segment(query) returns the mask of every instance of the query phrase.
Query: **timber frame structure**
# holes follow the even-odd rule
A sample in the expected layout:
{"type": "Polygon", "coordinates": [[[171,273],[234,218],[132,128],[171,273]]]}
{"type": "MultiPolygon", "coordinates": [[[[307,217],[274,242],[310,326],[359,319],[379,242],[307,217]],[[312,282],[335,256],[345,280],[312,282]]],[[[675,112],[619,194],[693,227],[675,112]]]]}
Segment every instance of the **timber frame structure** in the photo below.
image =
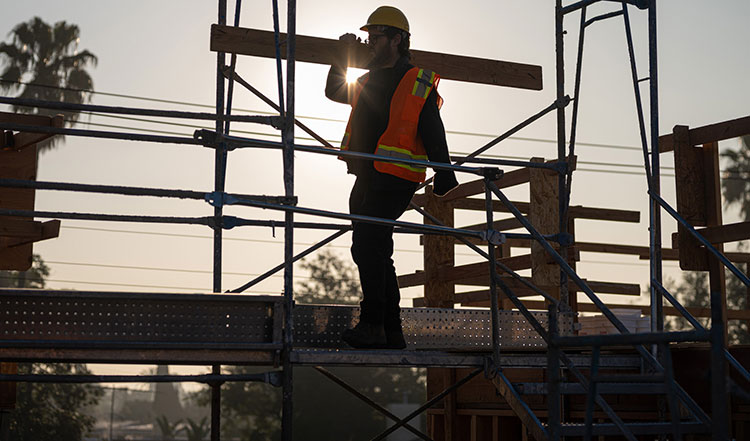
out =
{"type": "MultiPolygon", "coordinates": [[[[15,289],[0,290],[0,358],[4,361],[152,362],[170,364],[213,364],[212,374],[199,376],[27,376],[15,374],[5,364],[0,380],[35,382],[201,381],[212,386],[211,440],[220,440],[220,385],[227,381],[260,381],[283,388],[282,440],[292,440],[292,365],[313,365],[335,382],[342,382],[320,366],[337,364],[412,366],[470,369],[459,377],[453,369],[444,390],[436,391],[418,411],[401,420],[343,383],[345,387],[396,422],[376,440],[403,426],[422,439],[457,439],[456,426],[424,434],[406,423],[413,417],[429,409],[483,372],[526,430],[536,441],[612,435],[634,440],[647,435],[708,436],[716,440],[730,440],[729,368],[741,387],[750,381],[750,374],[727,349],[724,267],[750,287],[750,280],[721,251],[721,243],[750,238],[746,224],[722,226],[717,173],[702,173],[717,179],[694,180],[694,170],[718,170],[716,141],[750,133],[749,118],[691,130],[677,126],[672,135],[659,138],[656,0],[606,1],[622,8],[588,19],[585,8],[602,0],[556,1],[556,101],[472,154],[448,164],[392,159],[397,162],[474,174],[480,179],[461,185],[450,201],[436,202],[429,188],[411,206],[425,217],[424,225],[298,207],[294,189],[294,151],[372,159],[375,155],[338,151],[295,119],[295,61],[325,62],[333,42],[296,35],[296,0],[288,0],[287,33],[280,33],[277,0],[273,0],[274,33],[239,29],[240,0],[236,4],[234,26],[227,26],[227,0],[219,0],[218,24],[212,27],[212,50],[217,51],[216,113],[200,113],[44,102],[2,97],[0,103],[21,106],[215,121],[215,131],[198,130],[193,138],[84,130],[0,120],[5,148],[14,148],[8,140],[31,132],[200,146],[215,149],[215,185],[211,192],[62,183],[0,177],[0,187],[205,200],[213,207],[213,216],[194,218],[41,211],[0,206],[0,220],[18,217],[206,225],[214,234],[213,293],[222,293],[222,231],[237,226],[275,227],[276,222],[225,216],[223,206],[238,205],[284,212],[284,263],[231,292],[240,293],[276,271],[284,270],[284,296],[159,294],[46,291],[15,289]],[[596,209],[569,206],[575,155],[575,141],[585,29],[597,21],[623,18],[629,50],[650,200],[650,332],[632,333],[594,291],[629,287],[584,281],[574,269],[577,252],[596,249],[644,255],[644,249],[605,247],[574,242],[571,218],[597,215],[596,209]],[[404,325],[410,348],[405,351],[355,351],[339,349],[335,336],[357,317],[355,307],[294,305],[293,263],[349,231],[348,223],[295,223],[294,213],[393,226],[401,234],[424,234],[425,274],[402,275],[401,283],[425,284],[424,308],[404,309],[404,325]],[[277,149],[283,151],[285,195],[281,196],[240,195],[224,191],[228,153],[239,148],[277,149]],[[477,156],[553,111],[557,119],[557,157],[553,160],[512,161],[483,159],[477,156]],[[711,328],[707,329],[663,287],[661,265],[665,258],[679,258],[682,268],[708,270],[711,276],[711,328]],[[675,380],[670,342],[706,342],[710,343],[711,417],[675,380]],[[236,55],[242,53],[276,58],[279,103],[264,97],[235,72],[236,55]],[[649,26],[649,78],[638,78],[628,15],[630,6],[647,11],[649,26]],[[652,421],[630,421],[608,403],[607,395],[663,394],[652,421]],[[573,99],[565,94],[563,24],[566,15],[578,12],[581,18],[573,99]],[[578,291],[621,333],[613,335],[574,335],[574,313],[586,308],[576,300],[578,291]],[[660,196],[660,153],[671,150],[686,165],[678,183],[678,209],[674,209],[660,196]],[[280,112],[274,116],[232,116],[233,87],[238,82],[280,112]],[[478,267],[454,269],[453,276],[433,277],[435,269],[453,268],[449,253],[428,264],[434,250],[451,249],[458,240],[487,260],[478,267]],[[547,190],[545,210],[534,215],[537,205],[510,202],[501,188],[535,180],[547,190]],[[230,136],[230,122],[267,124],[281,131],[281,143],[230,136]],[[295,228],[335,229],[331,236],[296,256],[292,247],[295,228]],[[454,229],[447,207],[479,209],[486,213],[486,224],[454,229]],[[675,250],[662,249],[662,209],[680,224],[675,250]],[[223,375],[221,364],[250,364],[282,368],[260,375],[223,375]],[[546,372],[544,382],[520,384],[505,373],[512,368],[535,368],[546,372]],[[680,314],[694,326],[693,331],[665,332],[664,312],[680,314]],[[453,285],[468,277],[486,279],[487,291],[455,294],[453,285]],[[473,332],[450,343],[462,352],[447,352],[430,345],[441,338],[451,339],[456,323],[473,332]],[[650,131],[646,130],[639,85],[644,80],[650,84],[650,131]],[[313,135],[324,147],[294,144],[295,125],[313,135]],[[568,393],[585,395],[584,413],[572,414],[568,393]],[[523,394],[546,394],[543,413],[529,405],[523,394]],[[509,256],[510,246],[531,248],[530,256],[509,256]],[[489,306],[489,310],[450,309],[456,303],[489,306]],[[513,219],[494,221],[495,211],[511,212],[513,219]],[[607,352],[606,347],[629,346],[628,352],[607,352]],[[524,295],[542,296],[545,302],[521,300],[524,295]],[[569,138],[565,108],[572,104],[569,138]],[[508,323],[521,323],[511,336],[506,333],[508,323]],[[519,275],[516,270],[532,268],[531,279],[519,275]],[[688,196],[697,192],[703,195],[699,204],[688,196]],[[500,167],[524,167],[505,174],[500,167]],[[672,304],[672,311],[663,307],[664,297],[672,304]],[[508,232],[521,225],[525,232],[508,232]],[[697,231],[691,223],[708,227],[697,231]],[[465,198],[479,193],[484,199],[465,198]]],[[[482,59],[488,71],[445,67],[443,77],[537,90],[541,89],[541,68],[482,59]]],[[[430,66],[438,57],[417,51],[414,57],[430,66]]],[[[632,221],[631,213],[607,213],[621,221],[632,221]]],[[[361,66],[361,48],[349,57],[361,66]]],[[[733,261],[749,262],[748,255],[735,254],[733,261]]],[[[495,421],[490,438],[498,439],[495,421]]],[[[750,318],[741,310],[734,317],[750,318]]]]}

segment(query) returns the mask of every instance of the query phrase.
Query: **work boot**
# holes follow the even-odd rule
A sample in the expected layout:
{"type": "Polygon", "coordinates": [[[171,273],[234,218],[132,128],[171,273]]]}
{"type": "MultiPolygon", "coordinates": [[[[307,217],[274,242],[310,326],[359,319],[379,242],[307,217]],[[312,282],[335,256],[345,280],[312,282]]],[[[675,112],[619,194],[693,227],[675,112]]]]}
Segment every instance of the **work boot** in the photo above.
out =
{"type": "Polygon", "coordinates": [[[360,321],[354,328],[345,330],[342,334],[342,340],[354,348],[360,349],[377,348],[381,348],[385,347],[388,341],[382,324],[372,324],[360,321]]]}
{"type": "Polygon", "coordinates": [[[391,330],[386,330],[385,332],[387,343],[386,347],[390,349],[404,349],[407,345],[401,328],[391,330]]]}

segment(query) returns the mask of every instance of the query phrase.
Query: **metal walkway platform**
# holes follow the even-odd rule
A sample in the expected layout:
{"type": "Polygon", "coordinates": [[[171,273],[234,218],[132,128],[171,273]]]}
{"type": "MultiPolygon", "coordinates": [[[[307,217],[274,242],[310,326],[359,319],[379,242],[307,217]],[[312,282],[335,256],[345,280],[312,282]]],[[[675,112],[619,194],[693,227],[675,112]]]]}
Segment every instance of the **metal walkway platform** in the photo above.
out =
{"type": "MultiPolygon", "coordinates": [[[[71,362],[197,364],[234,364],[279,365],[282,346],[283,296],[192,294],[108,293],[62,291],[51,294],[32,290],[0,289],[0,359],[10,361],[28,361],[51,360],[71,362]]],[[[333,305],[297,305],[294,312],[295,334],[292,362],[313,365],[362,365],[476,367],[484,365],[491,351],[490,311],[479,309],[403,308],[402,314],[403,327],[408,346],[406,350],[350,350],[340,339],[341,332],[358,321],[359,308],[333,305]]],[[[500,348],[508,353],[503,358],[503,365],[517,367],[546,367],[545,344],[521,314],[513,311],[501,311],[500,348]]],[[[636,367],[637,359],[626,355],[613,355],[608,361],[612,366],[636,367]]],[[[573,329],[572,317],[567,317],[560,327],[570,334],[573,329]]],[[[588,355],[579,355],[581,366],[589,363],[588,355]]],[[[540,313],[536,317],[546,326],[546,314],[540,313]]]]}

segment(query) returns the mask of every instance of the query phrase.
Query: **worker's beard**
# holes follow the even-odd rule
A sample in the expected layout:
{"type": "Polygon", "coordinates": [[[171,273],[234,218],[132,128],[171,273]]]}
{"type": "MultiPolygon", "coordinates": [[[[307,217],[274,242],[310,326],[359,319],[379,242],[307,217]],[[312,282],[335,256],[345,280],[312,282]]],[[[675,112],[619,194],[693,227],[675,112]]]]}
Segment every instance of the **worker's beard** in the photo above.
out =
{"type": "Polygon", "coordinates": [[[395,54],[391,51],[389,46],[381,46],[379,47],[374,47],[372,50],[373,54],[372,58],[368,64],[368,68],[371,69],[380,68],[392,65],[397,58],[397,54],[395,54]]]}

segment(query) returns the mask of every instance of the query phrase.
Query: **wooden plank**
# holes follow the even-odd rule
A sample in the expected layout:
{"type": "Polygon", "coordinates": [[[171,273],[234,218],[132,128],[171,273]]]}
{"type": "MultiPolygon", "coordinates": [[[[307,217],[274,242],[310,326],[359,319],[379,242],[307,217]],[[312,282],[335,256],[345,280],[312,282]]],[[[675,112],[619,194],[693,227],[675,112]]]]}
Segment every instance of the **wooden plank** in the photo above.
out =
{"type": "MultiPolygon", "coordinates": [[[[750,239],[750,221],[741,222],[702,228],[695,230],[699,233],[711,243],[716,244],[732,242],[743,240],[750,239]]],[[[679,248],[680,240],[678,233],[672,233],[673,248],[679,248]]]]}
{"type": "MultiPolygon", "coordinates": [[[[585,219],[615,221],[636,223],[640,222],[640,212],[636,211],[577,206],[571,206],[569,209],[569,217],[576,219],[585,219]]],[[[481,211],[485,211],[485,203],[483,199],[471,198],[465,198],[452,201],[454,208],[481,211]]],[[[527,214],[529,209],[529,203],[513,201],[514,206],[522,213],[527,214]]],[[[508,212],[511,211],[499,201],[493,201],[493,210],[497,212],[508,212]]]]}
{"type": "MultiPolygon", "coordinates": [[[[722,122],[691,129],[689,135],[694,145],[704,144],[712,142],[735,138],[750,134],[750,115],[732,120],[722,122]]],[[[659,151],[663,153],[674,150],[674,133],[659,137],[659,151]]]]}
{"type": "MultiPolygon", "coordinates": [[[[587,281],[588,286],[596,293],[605,294],[614,294],[636,296],[640,296],[640,285],[636,284],[596,281],[587,281]]],[[[512,279],[507,280],[503,279],[510,288],[518,295],[538,295],[524,285],[512,279]]],[[[487,277],[480,279],[461,282],[462,284],[476,286],[482,286],[487,285],[487,277]]],[[[580,290],[574,283],[569,282],[569,290],[580,290]]],[[[554,286],[539,286],[540,289],[549,292],[554,286]]]]}
{"type": "MultiPolygon", "coordinates": [[[[533,90],[542,90],[542,71],[541,66],[472,57],[415,50],[411,50],[413,63],[418,66],[431,69],[439,73],[444,79],[533,90]]],[[[339,60],[344,54],[350,67],[366,68],[371,56],[368,47],[361,43],[349,45],[336,40],[302,35],[297,34],[295,40],[295,59],[299,61],[330,65],[339,60]]],[[[270,58],[275,58],[274,32],[214,24],[211,27],[211,41],[210,46],[212,51],[232,53],[270,58]]],[[[286,58],[286,45],[282,43],[281,56],[286,58]]],[[[285,42],[286,34],[281,33],[280,41],[285,42]]]]}
{"type": "MultiPolygon", "coordinates": [[[[442,199],[447,202],[480,194],[484,194],[484,181],[481,179],[478,180],[462,183],[442,199]]],[[[506,173],[498,180],[492,181],[501,189],[523,184],[528,182],[529,178],[529,172],[527,168],[523,168],[506,173]]],[[[413,197],[412,202],[419,206],[424,206],[426,197],[422,194],[417,194],[413,197]]]]}
{"type": "MultiPolygon", "coordinates": [[[[428,283],[433,278],[438,282],[447,282],[460,283],[466,279],[473,279],[480,277],[489,278],[489,267],[486,261],[456,266],[442,266],[439,272],[432,276],[426,271],[418,271],[414,273],[398,276],[399,286],[404,287],[418,286],[428,283]]],[[[498,258],[496,260],[514,271],[518,271],[531,268],[531,254],[498,258]]],[[[570,254],[569,263],[580,259],[580,254],[574,248],[570,254]]],[[[547,262],[555,263],[551,256],[547,256],[547,262]]]]}
{"type": "MultiPolygon", "coordinates": [[[[595,293],[606,294],[636,296],[640,296],[640,285],[636,284],[596,281],[586,281],[588,285],[595,293]]],[[[456,303],[489,301],[489,290],[479,290],[467,292],[455,293],[455,299],[456,303]]],[[[503,277],[503,281],[513,292],[517,296],[522,297],[537,296],[537,293],[514,279],[507,277],[503,277]]],[[[484,277],[474,283],[461,282],[467,285],[487,286],[487,277],[484,277]]],[[[413,306],[418,307],[426,306],[424,298],[418,297],[413,299],[413,306]]],[[[558,288],[555,286],[539,286],[538,288],[548,293],[552,290],[558,288]]],[[[573,283],[569,283],[569,290],[571,291],[580,289],[573,283]]],[[[504,294],[499,292],[500,299],[504,298],[504,294]]],[[[528,277],[523,278],[530,282],[528,277]]]]}
{"type": "MultiPolygon", "coordinates": [[[[504,231],[522,228],[523,226],[519,220],[512,217],[499,220],[493,221],[493,229],[499,231],[504,231]]],[[[463,229],[475,231],[484,231],[488,228],[486,222],[477,224],[461,227],[463,229]]]]}
{"type": "Polygon", "coordinates": [[[10,123],[27,125],[46,126],[50,126],[53,118],[49,116],[41,115],[25,114],[10,112],[0,112],[0,123],[10,123]]]}
{"type": "MultiPolygon", "coordinates": [[[[622,304],[606,303],[607,307],[611,309],[628,309],[640,311],[643,315],[650,315],[650,305],[644,305],[622,304]]],[[[691,307],[685,307],[694,317],[703,318],[707,318],[711,316],[711,312],[710,308],[691,307]]],[[[728,310],[728,318],[734,320],[745,320],[750,319],[750,311],[746,310],[728,310]]],[[[547,307],[544,301],[534,300],[522,300],[522,303],[527,306],[530,310],[541,310],[546,311],[547,307]]],[[[595,304],[584,302],[578,302],[580,312],[601,312],[595,304]]],[[[676,308],[665,306],[664,311],[665,315],[678,317],[682,315],[676,308]]],[[[462,306],[486,306],[477,304],[466,304],[462,303],[462,306]]]]}
{"type": "MultiPolygon", "coordinates": [[[[558,173],[543,169],[533,168],[530,171],[530,199],[529,222],[543,235],[559,234],[559,198],[558,173]]],[[[560,268],[555,264],[548,263],[548,253],[538,241],[531,241],[532,279],[535,285],[559,286],[560,282],[560,268]]],[[[544,158],[532,158],[531,162],[544,163],[544,158]]]]}
{"type": "MultiPolygon", "coordinates": [[[[55,134],[26,132],[20,132],[15,134],[14,133],[13,145],[12,147],[17,150],[23,149],[31,145],[33,145],[55,136],[55,134]]],[[[64,120],[62,115],[57,115],[53,118],[52,118],[48,125],[52,127],[62,128],[64,120]]]]}
{"type": "Polygon", "coordinates": [[[18,237],[8,240],[7,247],[17,247],[22,245],[35,243],[40,241],[59,237],[59,233],[61,224],[60,220],[51,220],[43,223],[39,222],[36,222],[40,224],[40,230],[38,234],[31,237],[18,237]]]}
{"type": "MultiPolygon", "coordinates": [[[[455,267],[455,248],[453,242],[453,237],[440,235],[427,235],[424,242],[423,265],[425,272],[424,294],[428,301],[428,305],[432,307],[453,308],[453,298],[456,285],[440,277],[446,270],[455,267]]],[[[424,210],[436,217],[444,226],[453,227],[453,209],[450,203],[443,203],[433,192],[432,185],[426,187],[427,202],[424,210]]],[[[424,223],[428,225],[435,225],[425,216],[424,223]]]]}
{"type": "Polygon", "coordinates": [[[0,237],[5,236],[16,238],[31,238],[40,236],[42,233],[42,223],[38,221],[34,221],[26,219],[21,219],[4,216],[0,218],[0,237]]]}

